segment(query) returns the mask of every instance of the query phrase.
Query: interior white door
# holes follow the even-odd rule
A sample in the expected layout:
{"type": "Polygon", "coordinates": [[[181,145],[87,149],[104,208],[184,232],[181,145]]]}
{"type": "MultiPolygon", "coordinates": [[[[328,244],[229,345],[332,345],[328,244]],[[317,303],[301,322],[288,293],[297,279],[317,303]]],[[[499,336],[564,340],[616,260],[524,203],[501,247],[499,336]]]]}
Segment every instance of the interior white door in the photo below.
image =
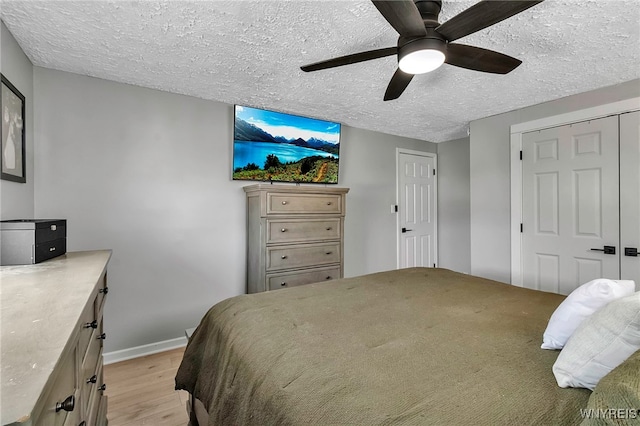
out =
{"type": "Polygon", "coordinates": [[[419,266],[428,267],[435,267],[437,263],[436,177],[435,172],[436,159],[435,154],[426,154],[422,155],[403,152],[398,153],[398,162],[399,226],[399,248],[398,267],[403,268],[419,266]]]}
{"type": "Polygon", "coordinates": [[[564,294],[568,294],[580,285],[592,279],[603,277],[616,279],[620,277],[618,143],[618,120],[617,115],[605,118],[523,134],[523,160],[522,164],[523,192],[523,283],[525,287],[564,294]]]}
{"type": "Polygon", "coordinates": [[[620,218],[621,232],[620,236],[621,264],[621,279],[633,279],[636,283],[636,288],[640,291],[640,257],[637,253],[640,248],[640,111],[620,115],[620,218]]]}

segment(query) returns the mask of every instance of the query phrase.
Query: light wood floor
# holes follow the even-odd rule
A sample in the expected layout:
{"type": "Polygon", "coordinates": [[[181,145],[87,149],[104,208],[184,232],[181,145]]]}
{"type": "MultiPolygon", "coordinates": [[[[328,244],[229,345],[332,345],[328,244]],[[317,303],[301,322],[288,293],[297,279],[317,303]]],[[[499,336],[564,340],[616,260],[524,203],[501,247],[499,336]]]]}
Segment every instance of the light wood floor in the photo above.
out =
{"type": "Polygon", "coordinates": [[[173,350],[104,366],[104,378],[107,385],[106,394],[108,398],[108,416],[109,426],[134,426],[147,425],[170,426],[186,426],[188,422],[186,411],[186,403],[188,396],[187,392],[174,390],[175,385],[174,378],[184,351],[184,347],[173,350]]]}

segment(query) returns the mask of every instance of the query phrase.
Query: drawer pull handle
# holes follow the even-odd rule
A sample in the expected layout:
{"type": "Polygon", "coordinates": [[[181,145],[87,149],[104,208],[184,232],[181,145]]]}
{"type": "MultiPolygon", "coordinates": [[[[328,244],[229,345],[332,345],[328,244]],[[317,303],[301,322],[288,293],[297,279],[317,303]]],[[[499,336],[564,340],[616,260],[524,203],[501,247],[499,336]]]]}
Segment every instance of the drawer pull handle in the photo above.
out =
{"type": "Polygon", "coordinates": [[[282,286],[286,286],[286,282],[281,282],[280,285],[282,286]]]}
{"type": "Polygon", "coordinates": [[[282,254],[281,259],[283,259],[283,260],[288,258],[288,256],[287,255],[283,255],[282,254]]]}
{"type": "Polygon", "coordinates": [[[105,340],[106,338],[106,333],[103,333],[98,336],[97,337],[98,340],[105,340]]]}
{"type": "Polygon", "coordinates": [[[70,395],[70,396],[66,398],[63,402],[57,402],[55,408],[55,412],[58,412],[62,410],[69,412],[73,411],[75,407],[75,399],[74,395],[70,395]]]}
{"type": "Polygon", "coordinates": [[[103,288],[99,289],[99,293],[107,294],[109,290],[108,286],[103,288]]]}
{"type": "Polygon", "coordinates": [[[333,278],[331,276],[327,276],[326,279],[326,280],[330,280],[333,278]]]}
{"type": "Polygon", "coordinates": [[[331,231],[332,229],[332,227],[327,227],[326,229],[327,231],[331,231]]]}
{"type": "Polygon", "coordinates": [[[331,255],[332,253],[333,252],[329,251],[324,254],[328,255],[331,255]]]}
{"type": "Polygon", "coordinates": [[[283,231],[283,233],[287,231],[287,229],[286,228],[282,228],[281,231],[282,233],[283,231]]]}
{"type": "Polygon", "coordinates": [[[288,202],[286,201],[282,201],[282,205],[287,205],[288,202]]]}
{"type": "Polygon", "coordinates": [[[91,328],[96,329],[98,326],[98,321],[96,320],[91,321],[93,322],[87,323],[85,324],[84,328],[91,328]]]}
{"type": "Polygon", "coordinates": [[[97,381],[97,375],[95,375],[91,376],[89,379],[88,378],[86,382],[87,384],[91,383],[95,384],[97,381]]]}
{"type": "Polygon", "coordinates": [[[52,247],[48,249],[50,250],[48,251],[52,252],[56,250],[56,248],[54,247],[52,247]]]}
{"type": "Polygon", "coordinates": [[[57,225],[54,224],[50,226],[51,231],[56,231],[57,229],[57,225]]]}
{"type": "Polygon", "coordinates": [[[107,387],[106,384],[102,384],[98,389],[100,391],[105,391],[107,387]]]}

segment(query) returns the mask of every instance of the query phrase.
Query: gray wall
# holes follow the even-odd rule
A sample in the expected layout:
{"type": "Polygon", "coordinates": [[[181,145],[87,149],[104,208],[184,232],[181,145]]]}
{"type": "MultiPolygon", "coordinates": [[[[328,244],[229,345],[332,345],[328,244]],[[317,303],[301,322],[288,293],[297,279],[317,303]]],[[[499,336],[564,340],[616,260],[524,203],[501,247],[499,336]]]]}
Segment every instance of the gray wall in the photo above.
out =
{"type": "Polygon", "coordinates": [[[470,249],[470,214],[469,137],[437,144],[438,164],[438,258],[440,267],[451,269],[459,272],[470,273],[471,268],[470,249]]]}
{"type": "Polygon", "coordinates": [[[345,221],[345,276],[353,276],[397,268],[397,221],[396,214],[390,211],[391,204],[396,204],[396,147],[435,153],[437,145],[432,143],[417,140],[398,137],[371,131],[347,127],[343,129],[344,142],[341,146],[341,183],[351,188],[347,198],[347,215],[345,221]]]}
{"type": "Polygon", "coordinates": [[[24,121],[26,133],[26,183],[19,183],[11,181],[0,180],[0,219],[30,218],[34,217],[34,147],[33,114],[34,110],[33,81],[33,66],[3,23],[0,23],[0,72],[25,96],[26,116],[24,121]]]}
{"type": "Polygon", "coordinates": [[[471,274],[510,283],[510,125],[579,110],[640,96],[640,80],[634,80],[622,84],[576,95],[471,122],[470,151],[471,234],[471,274]]]}
{"type": "MultiPolygon", "coordinates": [[[[194,326],[211,305],[225,298],[243,293],[245,286],[245,198],[241,187],[248,183],[231,181],[232,106],[224,104],[36,67],[34,73],[36,99],[35,122],[37,148],[35,158],[36,175],[35,210],[37,216],[67,218],[69,250],[114,249],[109,275],[111,292],[105,310],[106,352],[152,343],[182,336],[185,328],[194,326]]],[[[345,228],[345,276],[396,268],[396,220],[389,207],[395,200],[395,147],[435,152],[435,144],[343,126],[341,144],[340,186],[349,187],[345,228]]]]}

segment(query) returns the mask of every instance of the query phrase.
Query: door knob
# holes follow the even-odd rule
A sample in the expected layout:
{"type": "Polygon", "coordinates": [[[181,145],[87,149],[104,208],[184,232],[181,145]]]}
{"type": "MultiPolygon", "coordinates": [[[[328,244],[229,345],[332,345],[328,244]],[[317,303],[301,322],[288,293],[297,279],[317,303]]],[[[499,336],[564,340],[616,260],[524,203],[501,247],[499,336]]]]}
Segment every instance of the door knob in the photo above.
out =
{"type": "Polygon", "coordinates": [[[605,245],[602,249],[592,248],[589,250],[594,251],[600,251],[604,252],[604,254],[614,255],[616,254],[616,250],[615,246],[607,246],[605,245]]]}
{"type": "Polygon", "coordinates": [[[402,233],[410,232],[414,230],[410,229],[408,229],[403,227],[402,229],[402,233]]]}

